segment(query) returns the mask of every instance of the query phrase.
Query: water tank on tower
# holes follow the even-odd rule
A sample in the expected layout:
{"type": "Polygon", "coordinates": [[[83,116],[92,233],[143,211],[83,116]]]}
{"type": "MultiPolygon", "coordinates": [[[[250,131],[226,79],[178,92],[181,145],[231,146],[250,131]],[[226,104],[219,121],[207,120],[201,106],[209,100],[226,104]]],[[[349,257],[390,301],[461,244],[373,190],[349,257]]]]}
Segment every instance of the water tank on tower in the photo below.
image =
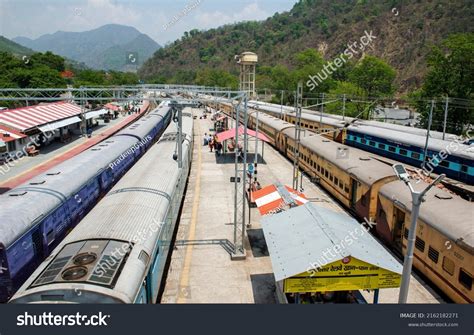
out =
{"type": "Polygon", "coordinates": [[[253,98],[256,94],[255,87],[255,81],[256,65],[258,61],[258,55],[252,52],[244,52],[239,55],[236,55],[235,58],[240,66],[240,90],[248,93],[249,98],[253,98]]]}

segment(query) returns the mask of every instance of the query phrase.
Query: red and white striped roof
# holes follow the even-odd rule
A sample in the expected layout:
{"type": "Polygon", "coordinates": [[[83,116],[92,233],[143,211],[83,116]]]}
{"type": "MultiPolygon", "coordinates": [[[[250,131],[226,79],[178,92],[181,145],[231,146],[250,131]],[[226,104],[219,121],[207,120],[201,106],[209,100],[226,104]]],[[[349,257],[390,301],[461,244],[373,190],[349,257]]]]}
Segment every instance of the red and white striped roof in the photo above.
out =
{"type": "MultiPolygon", "coordinates": [[[[277,213],[281,211],[285,210],[286,204],[276,185],[270,185],[252,193],[253,197],[261,215],[267,215],[277,213]]],[[[285,185],[284,186],[294,200],[297,205],[299,206],[309,201],[303,193],[297,191],[290,187],[285,185]]]]}
{"type": "Polygon", "coordinates": [[[15,140],[27,137],[27,136],[11,128],[0,125],[0,141],[6,142],[15,141],[15,140]]]}
{"type": "Polygon", "coordinates": [[[33,106],[7,110],[0,112],[0,123],[23,132],[32,128],[81,114],[81,107],[75,104],[66,102],[55,102],[57,103],[42,104],[33,106]]]}

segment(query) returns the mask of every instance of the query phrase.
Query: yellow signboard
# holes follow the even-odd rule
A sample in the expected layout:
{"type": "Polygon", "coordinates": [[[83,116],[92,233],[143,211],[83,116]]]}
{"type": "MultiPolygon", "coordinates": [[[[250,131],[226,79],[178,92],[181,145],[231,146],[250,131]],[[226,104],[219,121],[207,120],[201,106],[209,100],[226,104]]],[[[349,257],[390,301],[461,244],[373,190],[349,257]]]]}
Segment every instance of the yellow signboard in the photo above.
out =
{"type": "Polygon", "coordinates": [[[306,272],[284,280],[284,292],[289,293],[321,292],[326,291],[339,291],[368,289],[391,288],[400,286],[401,275],[368,263],[359,260],[355,258],[348,257],[344,259],[327,265],[311,272],[306,272]]]}

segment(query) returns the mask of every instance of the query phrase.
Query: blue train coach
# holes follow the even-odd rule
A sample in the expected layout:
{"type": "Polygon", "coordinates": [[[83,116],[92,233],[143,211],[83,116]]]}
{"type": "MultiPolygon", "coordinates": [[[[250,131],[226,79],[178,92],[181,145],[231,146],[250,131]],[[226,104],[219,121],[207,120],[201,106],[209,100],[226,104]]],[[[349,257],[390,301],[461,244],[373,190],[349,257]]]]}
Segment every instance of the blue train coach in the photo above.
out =
{"type": "Polygon", "coordinates": [[[68,233],[139,158],[154,141],[165,129],[171,118],[170,108],[164,103],[144,117],[123,129],[115,135],[23,184],[1,195],[0,220],[0,302],[6,302],[36,268],[43,261],[68,233]]]}

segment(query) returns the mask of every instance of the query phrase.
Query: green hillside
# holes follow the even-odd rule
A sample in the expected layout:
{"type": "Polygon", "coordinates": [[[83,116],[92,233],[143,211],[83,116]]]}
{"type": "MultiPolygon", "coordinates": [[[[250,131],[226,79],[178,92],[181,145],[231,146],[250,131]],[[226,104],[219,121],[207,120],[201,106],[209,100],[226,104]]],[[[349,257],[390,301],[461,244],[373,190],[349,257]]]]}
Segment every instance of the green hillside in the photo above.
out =
{"type": "Polygon", "coordinates": [[[2,36],[0,36],[0,51],[7,52],[14,54],[18,56],[26,56],[30,55],[34,53],[34,51],[21,45],[14,42],[2,36]]]}
{"type": "Polygon", "coordinates": [[[233,56],[244,51],[253,51],[259,55],[259,74],[266,73],[267,67],[282,64],[292,69],[296,67],[295,54],[309,48],[317,49],[326,60],[330,60],[345,50],[348,44],[359,40],[367,32],[372,31],[376,38],[367,48],[364,53],[376,56],[384,60],[396,70],[396,81],[397,91],[406,91],[420,86],[427,69],[426,57],[432,47],[454,33],[473,31],[474,11],[474,1],[464,0],[402,1],[398,0],[301,0],[288,12],[277,14],[261,22],[244,22],[205,31],[193,30],[185,33],[181,39],[157,51],[154,56],[143,65],[139,73],[142,77],[149,80],[186,83],[197,82],[204,69],[224,70],[236,75],[238,70],[233,56]]]}

